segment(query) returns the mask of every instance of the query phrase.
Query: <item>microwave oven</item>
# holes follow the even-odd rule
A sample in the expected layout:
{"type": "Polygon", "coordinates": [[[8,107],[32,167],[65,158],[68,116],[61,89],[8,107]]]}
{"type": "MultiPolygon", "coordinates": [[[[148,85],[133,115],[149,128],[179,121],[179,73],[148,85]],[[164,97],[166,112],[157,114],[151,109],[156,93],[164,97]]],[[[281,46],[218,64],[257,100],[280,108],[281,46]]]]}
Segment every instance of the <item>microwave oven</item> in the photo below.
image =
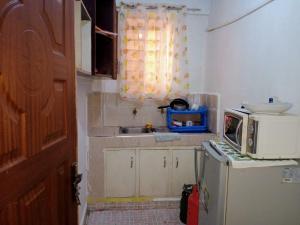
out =
{"type": "Polygon", "coordinates": [[[274,115],[266,114],[252,114],[243,110],[226,109],[224,113],[224,121],[223,136],[226,142],[242,154],[246,154],[255,159],[295,159],[300,158],[300,117],[295,115],[287,114],[274,115]]]}

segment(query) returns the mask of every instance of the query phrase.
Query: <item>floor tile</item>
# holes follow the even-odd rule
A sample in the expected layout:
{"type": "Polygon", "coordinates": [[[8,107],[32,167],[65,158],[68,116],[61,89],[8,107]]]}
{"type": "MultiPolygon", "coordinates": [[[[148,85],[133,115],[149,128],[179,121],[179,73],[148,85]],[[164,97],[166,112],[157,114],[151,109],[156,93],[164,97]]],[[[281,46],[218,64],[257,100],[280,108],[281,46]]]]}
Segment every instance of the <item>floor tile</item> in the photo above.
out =
{"type": "Polygon", "coordinates": [[[179,202],[146,202],[144,203],[100,203],[92,207],[90,214],[88,218],[88,225],[183,225],[179,219],[179,202]]]}

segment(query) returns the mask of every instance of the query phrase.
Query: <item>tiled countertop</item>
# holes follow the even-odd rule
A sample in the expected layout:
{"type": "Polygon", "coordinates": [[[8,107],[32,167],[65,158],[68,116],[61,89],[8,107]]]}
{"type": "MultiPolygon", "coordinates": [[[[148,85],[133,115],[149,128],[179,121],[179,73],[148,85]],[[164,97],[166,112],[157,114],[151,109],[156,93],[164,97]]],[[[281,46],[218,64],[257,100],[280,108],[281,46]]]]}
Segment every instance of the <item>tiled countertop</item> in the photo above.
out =
{"type": "Polygon", "coordinates": [[[217,136],[212,133],[204,133],[190,134],[184,133],[180,135],[181,139],[172,141],[162,142],[156,142],[155,138],[153,134],[126,135],[113,136],[107,137],[90,137],[90,153],[101,150],[104,148],[114,148],[119,147],[123,148],[132,147],[153,147],[176,146],[190,146],[199,145],[206,140],[213,139],[217,136]]]}

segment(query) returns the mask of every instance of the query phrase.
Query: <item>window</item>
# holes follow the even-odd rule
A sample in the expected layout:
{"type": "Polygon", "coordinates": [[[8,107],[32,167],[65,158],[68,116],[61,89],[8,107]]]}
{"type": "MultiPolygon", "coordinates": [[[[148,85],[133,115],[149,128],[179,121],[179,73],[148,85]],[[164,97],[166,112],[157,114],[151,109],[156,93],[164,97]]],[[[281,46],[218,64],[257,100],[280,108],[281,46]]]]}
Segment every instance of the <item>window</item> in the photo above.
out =
{"type": "Polygon", "coordinates": [[[177,10],[170,10],[166,7],[160,6],[155,9],[148,9],[148,7],[139,4],[135,7],[130,7],[122,3],[119,18],[119,39],[120,80],[120,93],[122,97],[141,100],[148,98],[157,99],[161,100],[178,97],[183,97],[188,93],[189,87],[189,75],[187,71],[187,34],[186,36],[187,27],[185,23],[185,14],[183,9],[177,10]]]}

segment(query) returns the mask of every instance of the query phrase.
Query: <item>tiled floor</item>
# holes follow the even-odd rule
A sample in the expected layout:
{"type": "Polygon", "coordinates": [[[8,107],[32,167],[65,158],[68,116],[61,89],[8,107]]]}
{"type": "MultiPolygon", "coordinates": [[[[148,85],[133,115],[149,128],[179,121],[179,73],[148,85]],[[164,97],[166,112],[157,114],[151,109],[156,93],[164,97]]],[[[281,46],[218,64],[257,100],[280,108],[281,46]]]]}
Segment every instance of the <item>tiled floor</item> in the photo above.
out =
{"type": "Polygon", "coordinates": [[[98,204],[91,208],[90,214],[88,218],[88,225],[182,225],[179,219],[179,201],[172,201],[170,202],[155,202],[133,203],[102,203],[98,204]]]}

